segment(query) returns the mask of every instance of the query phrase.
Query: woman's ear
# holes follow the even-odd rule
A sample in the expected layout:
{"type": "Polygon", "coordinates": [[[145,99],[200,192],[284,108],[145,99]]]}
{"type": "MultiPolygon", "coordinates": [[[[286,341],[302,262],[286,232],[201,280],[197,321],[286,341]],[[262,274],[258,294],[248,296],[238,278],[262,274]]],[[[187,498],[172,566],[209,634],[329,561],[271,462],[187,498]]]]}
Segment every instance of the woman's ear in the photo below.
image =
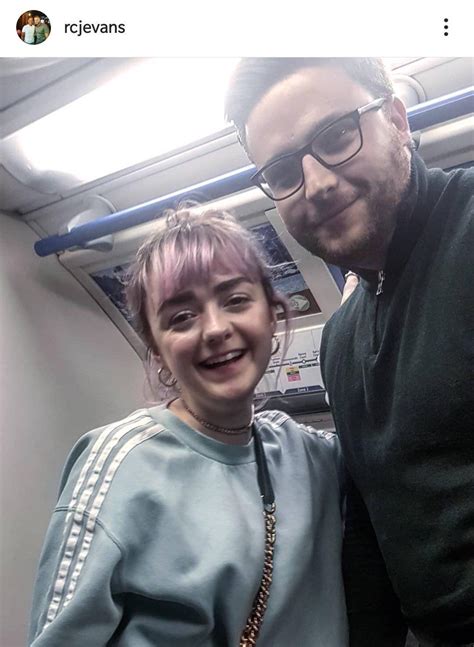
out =
{"type": "Polygon", "coordinates": [[[169,371],[169,369],[166,363],[163,359],[161,355],[157,354],[153,355],[155,364],[158,368],[158,370],[162,370],[169,371]]]}
{"type": "Polygon", "coordinates": [[[164,361],[157,348],[153,344],[153,347],[148,347],[147,350],[146,359],[149,366],[155,366],[158,370],[162,368],[166,368],[164,361]]]}

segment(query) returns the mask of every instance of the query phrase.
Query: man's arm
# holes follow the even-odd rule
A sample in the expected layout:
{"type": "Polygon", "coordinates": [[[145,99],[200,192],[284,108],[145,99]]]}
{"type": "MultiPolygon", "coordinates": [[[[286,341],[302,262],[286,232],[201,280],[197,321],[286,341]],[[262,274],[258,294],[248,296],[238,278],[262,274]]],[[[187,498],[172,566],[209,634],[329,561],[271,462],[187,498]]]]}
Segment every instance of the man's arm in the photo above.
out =
{"type": "Polygon", "coordinates": [[[400,603],[392,588],[366,507],[351,478],[347,474],[346,487],[346,509],[343,551],[343,568],[350,637],[350,647],[404,647],[407,633],[407,626],[400,609],[400,603]]]}

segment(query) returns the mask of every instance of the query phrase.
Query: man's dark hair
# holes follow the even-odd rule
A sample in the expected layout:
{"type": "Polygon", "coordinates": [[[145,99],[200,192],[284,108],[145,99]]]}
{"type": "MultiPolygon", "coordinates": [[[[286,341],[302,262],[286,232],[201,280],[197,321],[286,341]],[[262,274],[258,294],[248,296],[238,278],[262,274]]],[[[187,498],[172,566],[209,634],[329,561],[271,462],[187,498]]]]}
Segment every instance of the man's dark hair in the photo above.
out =
{"type": "Polygon", "coordinates": [[[380,58],[243,58],[238,64],[233,73],[228,87],[225,105],[225,115],[227,120],[232,122],[236,128],[242,144],[246,147],[245,128],[250,112],[271,87],[285,78],[303,68],[325,65],[331,65],[340,67],[347,73],[350,78],[371,92],[375,98],[384,97],[389,97],[395,92],[389,73],[380,58]]]}

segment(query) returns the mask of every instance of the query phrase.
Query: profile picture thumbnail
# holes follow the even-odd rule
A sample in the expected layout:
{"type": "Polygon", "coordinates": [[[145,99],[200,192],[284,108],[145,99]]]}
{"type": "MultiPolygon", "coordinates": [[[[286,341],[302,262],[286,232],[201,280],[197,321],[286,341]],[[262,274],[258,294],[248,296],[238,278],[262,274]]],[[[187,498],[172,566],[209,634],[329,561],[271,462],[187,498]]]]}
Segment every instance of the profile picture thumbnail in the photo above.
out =
{"type": "Polygon", "coordinates": [[[25,11],[18,19],[16,28],[19,38],[25,43],[29,45],[37,45],[46,41],[50,34],[51,30],[50,20],[46,14],[38,10],[25,11]]]}

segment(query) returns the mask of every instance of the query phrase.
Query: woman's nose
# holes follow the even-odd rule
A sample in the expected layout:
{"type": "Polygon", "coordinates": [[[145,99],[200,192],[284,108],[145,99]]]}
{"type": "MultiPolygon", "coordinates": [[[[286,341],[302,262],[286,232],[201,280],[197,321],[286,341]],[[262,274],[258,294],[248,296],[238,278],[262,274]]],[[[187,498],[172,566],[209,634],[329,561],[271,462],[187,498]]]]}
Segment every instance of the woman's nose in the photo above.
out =
{"type": "Polygon", "coordinates": [[[203,326],[203,338],[206,343],[215,343],[227,338],[231,335],[231,328],[230,323],[225,313],[219,307],[211,307],[207,309],[204,317],[203,326]]]}

